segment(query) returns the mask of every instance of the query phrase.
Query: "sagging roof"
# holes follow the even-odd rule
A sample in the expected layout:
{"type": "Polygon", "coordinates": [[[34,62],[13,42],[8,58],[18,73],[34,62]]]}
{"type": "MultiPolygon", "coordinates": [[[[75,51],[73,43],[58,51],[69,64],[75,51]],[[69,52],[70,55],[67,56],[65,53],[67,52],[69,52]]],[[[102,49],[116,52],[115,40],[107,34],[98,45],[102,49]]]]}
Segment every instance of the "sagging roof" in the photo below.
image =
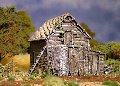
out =
{"type": "Polygon", "coordinates": [[[30,37],[29,41],[32,41],[44,39],[50,34],[51,34],[53,29],[54,29],[56,22],[58,24],[62,23],[62,22],[65,18],[69,16],[73,18],[72,19],[76,22],[76,26],[78,26],[81,30],[82,28],[82,33],[88,37],[89,38],[91,38],[87,32],[78,24],[77,23],[75,20],[75,18],[68,13],[64,13],[64,14],[49,20],[42,25],[43,26],[39,28],[39,29],[32,33],[31,37],[30,37]]]}

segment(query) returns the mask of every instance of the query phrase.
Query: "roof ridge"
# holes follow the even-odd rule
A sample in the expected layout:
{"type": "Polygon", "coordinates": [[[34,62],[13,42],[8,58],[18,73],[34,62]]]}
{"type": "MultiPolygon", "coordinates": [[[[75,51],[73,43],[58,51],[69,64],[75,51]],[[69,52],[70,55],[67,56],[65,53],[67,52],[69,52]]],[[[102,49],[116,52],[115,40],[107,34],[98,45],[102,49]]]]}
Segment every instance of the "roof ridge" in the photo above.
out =
{"type": "MultiPolygon", "coordinates": [[[[44,39],[51,33],[54,28],[56,23],[61,23],[67,16],[71,16],[74,21],[75,19],[70,13],[66,12],[65,13],[61,15],[50,19],[45,22],[44,23],[39,29],[32,33],[34,34],[31,36],[29,41],[37,40],[40,39],[44,39]]],[[[83,33],[84,31],[89,38],[89,34],[87,34],[83,28],[79,25],[78,25],[79,24],[75,21],[79,27],[84,30],[83,31],[83,33]]]]}

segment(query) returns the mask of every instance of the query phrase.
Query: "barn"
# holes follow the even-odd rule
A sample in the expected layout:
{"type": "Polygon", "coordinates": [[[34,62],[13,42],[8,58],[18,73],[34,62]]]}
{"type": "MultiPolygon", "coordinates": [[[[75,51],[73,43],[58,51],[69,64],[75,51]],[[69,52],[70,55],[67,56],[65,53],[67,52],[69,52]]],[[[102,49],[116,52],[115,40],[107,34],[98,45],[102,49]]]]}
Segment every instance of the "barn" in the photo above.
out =
{"type": "Polygon", "coordinates": [[[43,71],[49,71],[50,74],[61,76],[66,76],[70,75],[71,76],[75,76],[87,74],[103,74],[104,68],[104,60],[105,54],[99,51],[95,51],[91,50],[89,40],[90,42],[91,38],[89,34],[77,23],[75,19],[72,15],[68,13],[64,13],[64,14],[49,20],[42,25],[39,29],[32,33],[32,34],[29,40],[30,42],[30,63],[31,67],[29,71],[29,75],[34,71],[38,69],[40,69],[43,71]]]}

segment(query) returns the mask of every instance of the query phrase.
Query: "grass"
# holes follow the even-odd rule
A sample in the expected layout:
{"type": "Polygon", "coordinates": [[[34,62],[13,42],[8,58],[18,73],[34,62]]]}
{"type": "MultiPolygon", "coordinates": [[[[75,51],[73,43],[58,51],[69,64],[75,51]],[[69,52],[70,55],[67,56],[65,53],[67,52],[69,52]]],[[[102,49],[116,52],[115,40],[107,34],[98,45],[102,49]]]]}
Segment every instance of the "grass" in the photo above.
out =
{"type": "Polygon", "coordinates": [[[116,81],[104,81],[102,84],[102,85],[113,86],[120,86],[116,81]]]}
{"type": "Polygon", "coordinates": [[[29,80],[34,80],[35,79],[32,75],[31,77],[30,75],[29,80]]]}
{"type": "Polygon", "coordinates": [[[44,80],[45,86],[66,86],[64,83],[64,82],[61,78],[53,76],[47,76],[44,80]]]}
{"type": "Polygon", "coordinates": [[[31,86],[31,84],[27,83],[22,86],[31,86]]]}
{"type": "Polygon", "coordinates": [[[16,67],[17,67],[22,71],[28,71],[30,66],[30,55],[29,54],[25,54],[24,56],[24,54],[20,54],[20,55],[13,56],[15,57],[13,59],[16,65],[16,67]]]}
{"type": "Polygon", "coordinates": [[[74,82],[68,82],[68,86],[79,86],[79,84],[74,82]]]}
{"type": "Polygon", "coordinates": [[[18,70],[25,72],[29,70],[30,66],[30,55],[28,54],[18,54],[20,55],[16,55],[13,57],[6,57],[0,62],[4,65],[7,64],[9,62],[13,59],[13,63],[14,61],[16,68],[17,66],[18,70]]]}
{"type": "Polygon", "coordinates": [[[3,79],[2,75],[1,77],[0,75],[0,81],[4,80],[3,79]]]}
{"type": "Polygon", "coordinates": [[[8,76],[8,81],[15,81],[15,77],[11,76],[9,78],[8,76]]]}

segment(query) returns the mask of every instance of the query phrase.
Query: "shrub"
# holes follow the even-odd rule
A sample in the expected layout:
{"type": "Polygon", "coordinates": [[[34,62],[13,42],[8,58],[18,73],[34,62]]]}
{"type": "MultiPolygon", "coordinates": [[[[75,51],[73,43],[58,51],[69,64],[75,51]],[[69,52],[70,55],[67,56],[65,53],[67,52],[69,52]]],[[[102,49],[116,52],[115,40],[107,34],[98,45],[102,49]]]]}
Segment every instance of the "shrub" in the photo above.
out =
{"type": "Polygon", "coordinates": [[[8,76],[8,81],[15,81],[15,77],[11,76],[9,78],[8,76]]]}
{"type": "Polygon", "coordinates": [[[48,76],[48,72],[47,71],[43,71],[41,75],[41,78],[44,78],[48,76]]]}
{"type": "Polygon", "coordinates": [[[106,81],[102,83],[102,85],[115,86],[119,86],[119,84],[115,81],[106,81]]]}
{"type": "Polygon", "coordinates": [[[23,85],[25,86],[31,86],[31,84],[27,83],[25,84],[23,85]]]}
{"type": "Polygon", "coordinates": [[[34,77],[32,76],[29,77],[30,80],[34,80],[34,77]]]}
{"type": "Polygon", "coordinates": [[[109,59],[104,62],[108,65],[112,65],[112,74],[115,74],[120,75],[120,61],[118,60],[113,59],[109,59]]]}
{"type": "Polygon", "coordinates": [[[0,72],[3,73],[5,68],[4,67],[0,62],[0,72]]]}
{"type": "Polygon", "coordinates": [[[64,81],[60,78],[52,76],[48,76],[44,79],[45,83],[45,86],[65,86],[64,81]]]}
{"type": "Polygon", "coordinates": [[[78,83],[74,82],[68,82],[68,86],[79,86],[78,83]]]}
{"type": "Polygon", "coordinates": [[[15,72],[22,72],[17,68],[15,68],[15,72]]]}
{"type": "Polygon", "coordinates": [[[68,86],[68,83],[65,79],[64,84],[68,86]]]}
{"type": "Polygon", "coordinates": [[[0,76],[0,81],[3,80],[3,77],[0,76]]]}

